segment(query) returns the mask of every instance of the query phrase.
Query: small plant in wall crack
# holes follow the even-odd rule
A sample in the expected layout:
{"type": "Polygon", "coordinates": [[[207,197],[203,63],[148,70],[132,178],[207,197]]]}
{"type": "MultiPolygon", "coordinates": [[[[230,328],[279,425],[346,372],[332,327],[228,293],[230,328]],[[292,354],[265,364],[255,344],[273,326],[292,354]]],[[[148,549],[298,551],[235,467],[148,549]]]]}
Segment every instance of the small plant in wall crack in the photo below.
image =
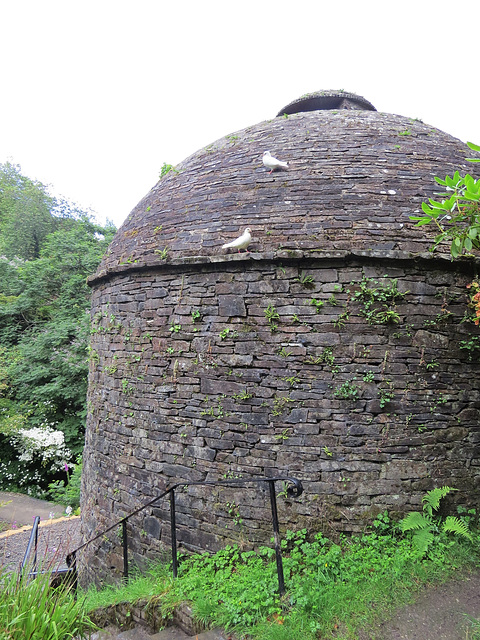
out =
{"type": "Polygon", "coordinates": [[[480,352],[480,336],[471,336],[469,339],[460,341],[459,346],[460,350],[465,351],[467,355],[468,360],[471,361],[477,359],[480,352]]]}
{"type": "Polygon", "coordinates": [[[198,309],[194,309],[191,313],[192,321],[193,323],[200,322],[202,318],[201,313],[198,309]]]}
{"type": "Polygon", "coordinates": [[[353,401],[357,401],[359,394],[359,390],[355,383],[356,378],[353,378],[353,382],[348,380],[341,385],[335,388],[334,392],[334,396],[341,399],[353,401]]]}
{"type": "Polygon", "coordinates": [[[300,283],[303,287],[307,289],[311,289],[315,287],[315,281],[313,277],[312,276],[307,274],[303,271],[302,271],[296,279],[296,281],[300,283]]]}
{"type": "Polygon", "coordinates": [[[408,291],[402,293],[398,288],[398,283],[397,279],[384,280],[383,284],[372,278],[368,278],[364,275],[361,281],[357,283],[353,282],[350,285],[358,288],[352,293],[348,292],[351,296],[351,301],[361,304],[360,315],[364,316],[370,325],[380,324],[396,324],[400,322],[400,317],[396,310],[396,302],[404,299],[408,291]]]}
{"type": "Polygon", "coordinates": [[[290,403],[295,401],[288,396],[276,396],[274,399],[274,403],[273,408],[272,415],[276,417],[282,415],[286,408],[289,402],[290,403]]]}
{"type": "Polygon", "coordinates": [[[158,256],[159,254],[160,259],[165,260],[167,259],[168,255],[168,247],[163,248],[165,249],[159,250],[155,250],[155,252],[158,256]]]}
{"type": "Polygon", "coordinates": [[[270,303],[264,311],[264,314],[268,322],[272,333],[278,330],[278,325],[274,321],[279,319],[280,317],[275,307],[270,303]]]}
{"type": "Polygon", "coordinates": [[[389,381],[384,381],[385,387],[381,387],[379,390],[379,403],[382,410],[390,402],[394,399],[395,393],[394,395],[393,384],[389,381]]]}
{"type": "Polygon", "coordinates": [[[320,313],[321,308],[324,306],[325,302],[322,300],[314,298],[312,298],[310,302],[310,304],[314,306],[316,310],[316,313],[320,313]]]}
{"type": "Polygon", "coordinates": [[[351,313],[347,310],[346,310],[340,314],[333,322],[334,326],[337,328],[342,328],[344,327],[346,322],[349,318],[351,313]]]}
{"type": "Polygon", "coordinates": [[[181,328],[182,328],[181,324],[179,324],[173,321],[171,321],[169,329],[170,333],[172,334],[180,332],[181,328]]]}
{"type": "Polygon", "coordinates": [[[128,380],[124,378],[121,382],[122,388],[122,392],[127,395],[131,395],[134,392],[135,388],[130,384],[128,380]]]}
{"type": "MultiPolygon", "coordinates": [[[[239,513],[239,506],[234,502],[227,502],[226,505],[227,512],[233,519],[233,524],[236,526],[241,525],[243,522],[243,517],[242,519],[239,513]]],[[[225,525],[225,528],[227,528],[227,525],[225,525]]]]}
{"type": "Polygon", "coordinates": [[[232,397],[236,400],[245,400],[249,399],[253,397],[253,395],[248,392],[246,388],[243,392],[236,394],[232,394],[234,395],[232,397]]]}
{"type": "Polygon", "coordinates": [[[237,338],[238,336],[238,332],[229,328],[226,328],[219,333],[219,336],[222,341],[228,338],[233,339],[237,338]]]}
{"type": "Polygon", "coordinates": [[[293,387],[299,383],[300,382],[300,378],[296,375],[294,375],[290,377],[286,377],[280,378],[283,380],[289,383],[290,386],[293,387]]]}
{"type": "Polygon", "coordinates": [[[172,165],[164,162],[161,168],[160,173],[160,179],[162,178],[170,172],[172,171],[175,173],[179,173],[179,171],[172,165]]]}
{"type": "Polygon", "coordinates": [[[289,485],[287,482],[283,481],[282,484],[282,489],[277,495],[277,497],[281,497],[285,499],[289,498],[290,497],[288,492],[289,486],[289,485]]]}

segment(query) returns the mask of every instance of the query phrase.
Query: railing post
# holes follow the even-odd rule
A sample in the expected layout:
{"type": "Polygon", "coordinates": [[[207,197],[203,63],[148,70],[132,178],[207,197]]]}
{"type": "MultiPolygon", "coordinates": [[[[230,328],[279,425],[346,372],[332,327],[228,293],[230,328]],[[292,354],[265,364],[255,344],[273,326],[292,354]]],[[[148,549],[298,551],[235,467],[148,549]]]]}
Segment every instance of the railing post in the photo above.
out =
{"type": "Polygon", "coordinates": [[[27,565],[31,550],[34,544],[34,551],[33,570],[29,573],[36,574],[37,563],[38,541],[38,528],[40,521],[40,517],[36,515],[33,525],[32,529],[24,556],[23,560],[20,566],[20,576],[23,572],[23,571],[27,565]]]}
{"type": "Polygon", "coordinates": [[[33,569],[34,574],[37,570],[37,562],[38,542],[38,525],[40,521],[40,518],[38,518],[38,522],[36,523],[35,532],[34,552],[33,569]]]}
{"type": "Polygon", "coordinates": [[[276,559],[279,588],[279,593],[281,597],[285,592],[285,588],[283,568],[283,563],[282,559],[280,537],[279,533],[278,516],[275,491],[275,480],[267,480],[269,487],[272,516],[272,522],[274,534],[274,539],[276,559]]]}
{"type": "Polygon", "coordinates": [[[171,530],[171,536],[172,558],[172,565],[173,577],[176,578],[177,576],[177,550],[176,531],[175,502],[175,498],[174,487],[170,492],[170,508],[171,530]]]}
{"type": "Polygon", "coordinates": [[[122,522],[122,531],[123,553],[123,577],[125,582],[128,582],[128,542],[127,525],[127,521],[125,518],[122,522]]]}

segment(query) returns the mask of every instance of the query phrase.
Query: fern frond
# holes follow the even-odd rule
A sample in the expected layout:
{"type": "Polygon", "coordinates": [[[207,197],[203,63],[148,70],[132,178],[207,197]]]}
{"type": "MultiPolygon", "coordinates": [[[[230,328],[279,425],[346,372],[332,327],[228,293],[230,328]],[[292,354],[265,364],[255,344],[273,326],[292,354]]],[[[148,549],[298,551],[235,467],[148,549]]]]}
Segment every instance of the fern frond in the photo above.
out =
{"type": "Polygon", "coordinates": [[[448,486],[444,486],[428,491],[422,499],[422,501],[424,504],[423,508],[430,516],[433,514],[433,510],[438,510],[441,499],[445,497],[446,495],[452,491],[456,491],[457,489],[448,486]]]}
{"type": "Polygon", "coordinates": [[[448,516],[445,520],[442,526],[444,532],[450,532],[455,534],[466,538],[471,541],[472,537],[468,528],[468,526],[465,522],[454,516],[448,516]]]}
{"type": "Polygon", "coordinates": [[[406,517],[401,520],[399,524],[402,532],[414,530],[418,530],[429,529],[431,525],[431,521],[423,514],[419,512],[410,512],[406,517]]]}
{"type": "Polygon", "coordinates": [[[420,553],[425,554],[427,551],[430,545],[434,540],[434,534],[428,529],[422,529],[415,532],[412,538],[413,543],[420,552],[420,553]]]}

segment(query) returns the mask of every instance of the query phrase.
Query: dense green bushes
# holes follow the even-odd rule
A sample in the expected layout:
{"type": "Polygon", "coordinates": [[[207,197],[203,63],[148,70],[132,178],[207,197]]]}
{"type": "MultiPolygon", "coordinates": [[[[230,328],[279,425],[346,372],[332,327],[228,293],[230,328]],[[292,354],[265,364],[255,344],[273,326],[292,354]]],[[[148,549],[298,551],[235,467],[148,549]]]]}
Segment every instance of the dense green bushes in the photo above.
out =
{"type": "Polygon", "coordinates": [[[19,167],[7,163],[0,166],[0,446],[3,452],[0,467],[0,489],[18,489],[35,493],[46,490],[49,482],[65,478],[64,464],[75,460],[83,448],[87,382],[90,292],[86,280],[95,270],[115,231],[114,225],[98,226],[88,214],[50,196],[46,187],[21,175],[19,167]]]}
{"type": "Polygon", "coordinates": [[[303,640],[356,638],[360,629],[370,630],[391,611],[413,599],[414,595],[428,583],[444,580],[461,570],[468,571],[478,557],[480,542],[477,530],[472,530],[471,539],[451,535],[440,526],[443,520],[435,516],[435,523],[439,525],[427,552],[421,551],[409,533],[403,534],[386,512],[379,515],[367,532],[350,537],[341,535],[336,541],[329,540],[321,533],[309,536],[306,530],[287,533],[282,543],[286,593],[281,599],[278,594],[275,552],[271,547],[262,547],[255,551],[243,551],[236,546],[226,548],[213,555],[197,554],[184,559],[180,564],[178,579],[173,580],[163,567],[152,567],[149,574],[120,587],[86,593],[86,606],[88,610],[122,601],[154,596],[154,603],[161,606],[163,615],[167,617],[177,603],[187,600],[191,602],[196,616],[208,626],[222,626],[256,640],[289,640],[299,637],[303,640]]]}

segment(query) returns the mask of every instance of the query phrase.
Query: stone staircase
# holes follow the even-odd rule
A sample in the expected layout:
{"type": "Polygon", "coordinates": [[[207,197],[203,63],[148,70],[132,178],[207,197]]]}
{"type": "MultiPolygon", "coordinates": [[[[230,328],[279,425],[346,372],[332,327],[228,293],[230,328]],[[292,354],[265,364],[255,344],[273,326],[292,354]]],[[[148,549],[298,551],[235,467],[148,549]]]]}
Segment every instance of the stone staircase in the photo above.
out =
{"type": "Polygon", "coordinates": [[[207,630],[195,617],[190,603],[186,602],[178,603],[175,607],[171,618],[167,619],[163,616],[161,605],[157,602],[147,599],[139,599],[133,602],[122,602],[90,612],[89,616],[100,630],[93,633],[86,640],[229,640],[237,640],[233,633],[219,629],[207,630]]]}
{"type": "Polygon", "coordinates": [[[109,627],[91,635],[89,640],[190,640],[235,640],[234,636],[220,629],[211,630],[192,635],[188,635],[178,627],[168,627],[161,631],[150,636],[145,629],[141,627],[136,627],[127,631],[121,631],[114,627],[109,627]]]}

